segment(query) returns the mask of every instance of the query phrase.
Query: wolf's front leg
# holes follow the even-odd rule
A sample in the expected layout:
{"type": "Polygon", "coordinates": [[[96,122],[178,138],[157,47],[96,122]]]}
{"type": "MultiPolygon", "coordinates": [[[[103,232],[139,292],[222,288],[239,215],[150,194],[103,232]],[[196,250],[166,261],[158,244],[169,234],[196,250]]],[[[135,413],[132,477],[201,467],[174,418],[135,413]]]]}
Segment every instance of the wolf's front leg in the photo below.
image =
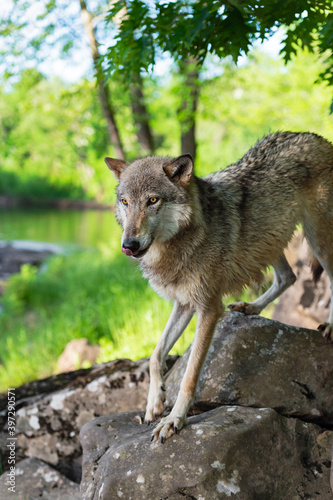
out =
{"type": "Polygon", "coordinates": [[[182,305],[176,301],[166,326],[160,339],[150,359],[150,384],[145,417],[145,421],[148,425],[159,417],[162,413],[164,409],[165,392],[164,383],[164,374],[165,362],[168,354],[172,347],[184,331],[194,314],[194,310],[188,307],[182,305]]]}
{"type": "Polygon", "coordinates": [[[170,414],[159,422],[154,430],[152,438],[159,439],[162,443],[173,434],[178,432],[184,425],[189,407],[195,395],[196,387],[200,372],[202,366],[206,357],[216,324],[223,311],[220,299],[206,308],[198,310],[198,316],[196,332],[187,366],[180,388],[176,402],[170,414]]]}

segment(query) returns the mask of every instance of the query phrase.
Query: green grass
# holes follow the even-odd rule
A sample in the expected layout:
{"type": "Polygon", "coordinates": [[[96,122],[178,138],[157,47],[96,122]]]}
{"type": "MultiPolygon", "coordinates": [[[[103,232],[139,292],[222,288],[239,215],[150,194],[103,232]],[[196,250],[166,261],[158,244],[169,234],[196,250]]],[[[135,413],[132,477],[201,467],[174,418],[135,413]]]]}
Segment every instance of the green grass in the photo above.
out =
{"type": "MultiPolygon", "coordinates": [[[[101,362],[121,357],[136,359],[150,355],[170,314],[172,305],[163,300],[153,291],[142,277],[139,269],[125,256],[105,247],[97,250],[86,250],[63,256],[55,256],[49,259],[46,269],[41,272],[28,265],[23,266],[21,273],[12,277],[9,281],[2,299],[3,311],[0,315],[0,350],[1,354],[0,375],[0,390],[4,391],[9,386],[17,386],[25,382],[50,375],[55,371],[57,360],[68,342],[73,339],[87,337],[91,343],[101,343],[101,362]]],[[[185,336],[179,341],[173,352],[182,353],[190,343],[194,332],[193,320],[185,336]]]]}
{"type": "MultiPolygon", "coordinates": [[[[74,339],[85,337],[92,343],[99,343],[101,347],[99,362],[125,357],[135,360],[151,354],[169,317],[172,305],[159,297],[142,277],[140,271],[133,262],[120,252],[118,234],[110,245],[94,249],[88,249],[50,258],[45,268],[39,271],[30,265],[23,266],[20,273],[11,277],[2,298],[2,312],[0,316],[0,391],[5,391],[9,387],[14,387],[26,382],[51,375],[56,369],[57,360],[68,342],[74,339]]],[[[182,354],[192,341],[195,327],[194,318],[185,332],[173,349],[172,353],[182,354]]],[[[249,300],[252,292],[245,292],[241,300],[249,300]]]]}

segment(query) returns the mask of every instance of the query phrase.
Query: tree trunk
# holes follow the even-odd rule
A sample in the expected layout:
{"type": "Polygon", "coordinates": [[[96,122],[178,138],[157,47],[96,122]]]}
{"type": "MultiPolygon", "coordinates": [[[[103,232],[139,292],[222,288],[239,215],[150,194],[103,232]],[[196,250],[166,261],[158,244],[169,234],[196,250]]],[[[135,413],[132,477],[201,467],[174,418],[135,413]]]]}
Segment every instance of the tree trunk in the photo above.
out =
{"type": "Polygon", "coordinates": [[[180,74],[184,75],[185,79],[182,94],[182,103],[178,111],[178,118],[180,122],[181,130],[181,154],[190,153],[195,161],[196,153],[196,115],[199,93],[198,79],[199,75],[199,71],[196,62],[192,60],[191,61],[187,60],[180,64],[180,74]]]}
{"type": "MultiPolygon", "coordinates": [[[[145,100],[143,92],[143,82],[140,73],[138,73],[133,75],[132,80],[129,85],[130,97],[133,118],[136,130],[137,138],[142,150],[149,153],[153,153],[154,149],[154,144],[153,135],[149,123],[149,114],[145,104],[145,100]]],[[[113,20],[119,27],[123,19],[127,14],[127,7],[125,1],[123,8],[113,20]]],[[[111,0],[113,4],[116,0],[111,0]]],[[[133,38],[133,44],[134,42],[134,36],[133,38]]]]}
{"type": "Polygon", "coordinates": [[[133,81],[130,85],[130,92],[131,104],[134,121],[136,128],[138,140],[140,145],[143,150],[149,153],[153,153],[154,149],[154,145],[153,136],[149,124],[149,114],[145,105],[144,95],[142,90],[143,84],[141,76],[138,74],[134,76],[133,81]]]}
{"type": "Polygon", "coordinates": [[[110,142],[114,145],[117,157],[117,158],[125,160],[125,156],[124,149],[121,141],[112,106],[110,102],[109,91],[106,82],[99,64],[99,60],[100,56],[96,39],[91,15],[87,9],[87,6],[85,0],[80,0],[81,13],[82,21],[88,36],[97,79],[98,93],[101,106],[104,115],[106,119],[110,142]]]}

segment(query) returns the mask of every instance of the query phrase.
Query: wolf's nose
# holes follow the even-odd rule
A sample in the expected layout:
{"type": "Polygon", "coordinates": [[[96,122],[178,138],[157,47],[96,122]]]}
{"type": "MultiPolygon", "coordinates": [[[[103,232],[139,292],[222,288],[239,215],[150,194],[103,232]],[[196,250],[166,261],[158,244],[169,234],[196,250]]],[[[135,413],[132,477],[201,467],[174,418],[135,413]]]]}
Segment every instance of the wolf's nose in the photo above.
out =
{"type": "MultiPolygon", "coordinates": [[[[123,251],[126,250],[130,252],[132,253],[130,254],[134,254],[139,250],[140,246],[140,242],[134,239],[124,239],[122,247],[123,247],[123,251]]],[[[123,252],[126,253],[128,252],[123,252]]]]}

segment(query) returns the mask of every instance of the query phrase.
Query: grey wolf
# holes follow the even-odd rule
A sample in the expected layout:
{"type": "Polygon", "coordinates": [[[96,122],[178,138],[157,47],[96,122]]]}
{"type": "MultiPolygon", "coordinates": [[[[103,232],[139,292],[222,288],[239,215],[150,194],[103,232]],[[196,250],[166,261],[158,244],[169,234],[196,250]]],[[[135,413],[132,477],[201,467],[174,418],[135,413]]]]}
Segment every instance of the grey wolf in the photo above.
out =
{"type": "MultiPolygon", "coordinates": [[[[145,419],[148,424],[158,419],[164,410],[165,392],[163,374],[167,354],[185,329],[195,312],[197,313],[197,326],[189,360],[174,407],[169,415],[159,421],[153,432],[153,438],[163,441],[184,426],[188,409],[194,397],[198,378],[217,322],[224,312],[221,297],[239,291],[246,285],[261,281],[263,269],[271,265],[274,270],[274,282],[266,292],[252,303],[235,303],[228,306],[233,311],[242,311],[247,314],[257,314],[292,284],[296,279],[284,255],[284,251],[293,234],[297,224],[301,223],[305,236],[316,259],[316,276],[323,269],[327,272],[333,287],[333,147],[326,139],[311,133],[286,133],[272,134],[261,140],[240,160],[225,169],[201,178],[194,176],[192,156],[186,154],[176,158],[150,157],[138,159],[130,163],[110,158],[104,159],[118,180],[116,218],[123,228],[122,252],[138,261],[144,275],[157,292],[174,303],[173,310],[150,361],[150,384],[145,419]]],[[[319,326],[319,330],[331,342],[333,337],[333,296],[328,322],[319,326]]]]}

